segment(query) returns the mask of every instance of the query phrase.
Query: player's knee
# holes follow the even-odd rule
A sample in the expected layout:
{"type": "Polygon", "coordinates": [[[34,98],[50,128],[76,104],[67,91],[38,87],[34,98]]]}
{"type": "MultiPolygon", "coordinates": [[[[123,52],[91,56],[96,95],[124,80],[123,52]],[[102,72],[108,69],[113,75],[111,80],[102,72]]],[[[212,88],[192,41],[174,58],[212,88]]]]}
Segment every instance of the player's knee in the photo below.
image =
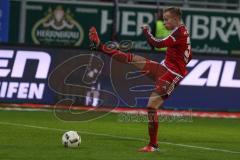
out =
{"type": "Polygon", "coordinates": [[[157,109],[162,106],[163,102],[164,102],[163,98],[159,97],[158,99],[157,97],[157,100],[149,102],[147,108],[150,109],[157,109]]]}
{"type": "Polygon", "coordinates": [[[157,92],[153,92],[149,98],[148,105],[147,104],[148,108],[153,109],[157,109],[163,104],[164,100],[157,92]]]}
{"type": "Polygon", "coordinates": [[[148,107],[147,105],[147,110],[157,110],[158,108],[158,106],[149,105],[148,107]]]}
{"type": "Polygon", "coordinates": [[[141,70],[143,69],[146,63],[146,59],[142,57],[137,55],[133,55],[132,61],[133,63],[132,64],[136,67],[141,70]]]}

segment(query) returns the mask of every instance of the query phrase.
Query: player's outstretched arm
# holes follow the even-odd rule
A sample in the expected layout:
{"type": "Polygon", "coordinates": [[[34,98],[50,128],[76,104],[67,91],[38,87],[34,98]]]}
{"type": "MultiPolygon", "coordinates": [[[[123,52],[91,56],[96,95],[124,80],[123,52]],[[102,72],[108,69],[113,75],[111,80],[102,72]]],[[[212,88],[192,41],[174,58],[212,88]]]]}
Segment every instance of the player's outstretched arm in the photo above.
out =
{"type": "Polygon", "coordinates": [[[157,39],[150,33],[149,26],[145,25],[144,25],[140,28],[142,28],[144,36],[146,37],[147,41],[151,46],[159,48],[169,47],[173,45],[175,41],[174,40],[171,36],[166,37],[168,38],[162,39],[157,39]]]}

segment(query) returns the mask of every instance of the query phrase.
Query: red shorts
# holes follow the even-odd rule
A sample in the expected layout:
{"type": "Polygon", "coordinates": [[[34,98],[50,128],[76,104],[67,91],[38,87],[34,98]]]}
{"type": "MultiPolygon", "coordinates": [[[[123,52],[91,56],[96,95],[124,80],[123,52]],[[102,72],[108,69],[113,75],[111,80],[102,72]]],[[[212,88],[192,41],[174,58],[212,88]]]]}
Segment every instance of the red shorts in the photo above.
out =
{"type": "Polygon", "coordinates": [[[141,70],[148,76],[155,81],[155,92],[156,92],[164,99],[165,99],[169,96],[170,96],[175,87],[177,86],[182,79],[182,77],[173,73],[164,66],[161,64],[147,59],[146,63],[143,69],[141,70]]]}

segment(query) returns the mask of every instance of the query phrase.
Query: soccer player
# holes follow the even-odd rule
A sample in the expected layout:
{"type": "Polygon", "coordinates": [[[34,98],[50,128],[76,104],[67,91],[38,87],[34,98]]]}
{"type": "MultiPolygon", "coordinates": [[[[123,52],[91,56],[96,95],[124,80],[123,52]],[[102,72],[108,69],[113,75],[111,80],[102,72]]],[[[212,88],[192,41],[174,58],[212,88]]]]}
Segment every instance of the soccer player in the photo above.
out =
{"type": "Polygon", "coordinates": [[[93,26],[89,31],[89,37],[90,41],[96,45],[98,50],[99,50],[120,62],[125,63],[129,63],[135,66],[139,69],[145,72],[155,80],[155,90],[151,94],[149,98],[147,106],[148,114],[148,129],[150,140],[148,145],[138,150],[144,152],[153,152],[159,150],[158,141],[158,119],[157,110],[169,96],[175,88],[187,73],[186,66],[191,59],[192,58],[192,54],[189,34],[186,27],[181,23],[181,19],[182,13],[180,8],[174,7],[170,7],[163,10],[163,16],[164,24],[167,29],[172,31],[170,35],[163,39],[157,39],[152,36],[147,25],[142,26],[143,33],[146,38],[148,43],[153,47],[159,47],[157,48],[167,47],[166,55],[164,60],[160,63],[159,63],[131,53],[125,53],[119,50],[113,49],[108,48],[105,44],[101,43],[96,30],[93,26]]]}

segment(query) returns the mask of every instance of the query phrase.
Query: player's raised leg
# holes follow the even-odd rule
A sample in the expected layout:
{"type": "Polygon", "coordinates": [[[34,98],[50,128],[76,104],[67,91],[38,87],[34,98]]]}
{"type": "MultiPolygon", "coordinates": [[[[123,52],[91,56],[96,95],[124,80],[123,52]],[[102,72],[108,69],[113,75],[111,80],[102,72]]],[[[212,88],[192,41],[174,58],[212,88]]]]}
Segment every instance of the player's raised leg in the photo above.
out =
{"type": "Polygon", "coordinates": [[[158,120],[157,109],[162,105],[164,101],[163,99],[158,93],[154,92],[150,95],[147,107],[148,113],[148,126],[149,140],[149,144],[146,146],[138,150],[141,152],[152,152],[157,151],[159,150],[158,145],[158,122],[159,124],[158,120]]]}
{"type": "Polygon", "coordinates": [[[97,32],[95,27],[91,27],[89,31],[89,37],[90,41],[94,43],[96,48],[101,51],[105,54],[111,57],[120,62],[125,63],[130,63],[135,66],[139,69],[142,70],[144,68],[146,61],[146,59],[144,57],[132,54],[133,53],[125,53],[119,50],[110,48],[108,47],[104,44],[102,44],[100,40],[97,32]]]}

